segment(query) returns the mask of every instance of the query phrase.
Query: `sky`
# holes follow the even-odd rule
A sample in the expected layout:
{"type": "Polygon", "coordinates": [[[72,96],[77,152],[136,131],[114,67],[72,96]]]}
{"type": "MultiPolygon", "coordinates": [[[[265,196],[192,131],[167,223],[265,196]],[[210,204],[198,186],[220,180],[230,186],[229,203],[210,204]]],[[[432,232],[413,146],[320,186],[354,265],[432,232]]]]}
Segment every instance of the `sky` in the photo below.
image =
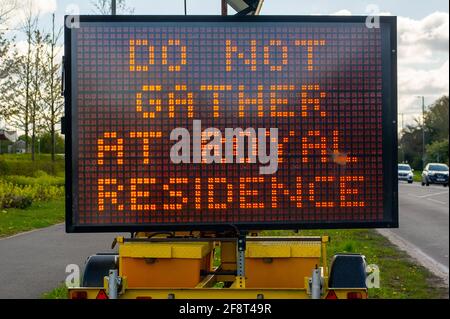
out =
{"type": "MultiPolygon", "coordinates": [[[[307,15],[311,14],[366,15],[376,10],[379,14],[398,16],[398,58],[399,126],[412,123],[413,119],[421,114],[421,101],[417,96],[424,96],[426,104],[430,104],[438,97],[449,92],[449,4],[447,0],[345,0],[265,0],[262,8],[261,15],[307,15]]],[[[23,8],[27,7],[27,2],[31,1],[35,10],[40,12],[42,28],[50,29],[51,23],[51,13],[55,11],[57,23],[63,25],[63,16],[70,10],[77,9],[82,14],[95,14],[93,0],[17,0],[22,8],[15,13],[9,27],[13,29],[18,27],[23,16],[23,8]]],[[[134,9],[135,14],[149,15],[184,14],[184,0],[126,0],[127,6],[134,9]]],[[[220,14],[220,0],[187,0],[187,14],[192,15],[215,15],[220,14]]],[[[10,31],[10,35],[15,34],[19,43],[18,47],[23,50],[26,46],[20,33],[10,31]]],[[[1,4],[12,0],[0,0],[1,4]]],[[[230,7],[229,13],[233,12],[230,7]]]]}

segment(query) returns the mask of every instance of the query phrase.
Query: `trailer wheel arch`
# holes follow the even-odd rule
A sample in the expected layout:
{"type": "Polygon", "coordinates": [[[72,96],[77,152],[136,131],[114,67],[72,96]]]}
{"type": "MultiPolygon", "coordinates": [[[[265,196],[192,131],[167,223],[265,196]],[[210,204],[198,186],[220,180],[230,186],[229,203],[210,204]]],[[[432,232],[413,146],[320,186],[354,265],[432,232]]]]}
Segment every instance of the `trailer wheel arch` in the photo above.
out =
{"type": "Polygon", "coordinates": [[[82,287],[104,287],[103,281],[105,276],[108,276],[109,270],[118,268],[117,262],[118,254],[96,254],[88,257],[86,261],[85,268],[82,279],[82,287]]]}

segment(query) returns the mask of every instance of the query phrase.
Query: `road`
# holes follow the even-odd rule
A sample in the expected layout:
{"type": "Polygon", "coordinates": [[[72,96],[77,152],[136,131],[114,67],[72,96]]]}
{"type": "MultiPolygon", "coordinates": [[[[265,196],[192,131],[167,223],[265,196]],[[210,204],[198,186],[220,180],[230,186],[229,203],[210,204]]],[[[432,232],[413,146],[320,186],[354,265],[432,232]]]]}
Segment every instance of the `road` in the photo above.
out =
{"type": "MultiPolygon", "coordinates": [[[[111,234],[65,234],[63,225],[57,225],[51,227],[0,240],[0,298],[39,298],[43,292],[49,291],[58,286],[65,277],[65,269],[68,264],[78,264],[82,269],[86,257],[97,252],[107,252],[115,235],[111,234]]],[[[448,277],[449,253],[449,189],[441,186],[423,187],[415,183],[411,185],[401,183],[399,187],[400,217],[400,229],[382,230],[384,234],[395,242],[400,242],[410,254],[417,258],[428,259],[447,269],[447,279],[448,277]]]]}
{"type": "Polygon", "coordinates": [[[434,263],[440,270],[447,273],[447,282],[448,280],[449,254],[449,188],[437,185],[423,186],[418,183],[410,184],[399,182],[399,219],[400,227],[397,229],[380,231],[382,234],[387,236],[395,241],[400,241],[400,245],[404,244],[404,248],[413,255],[418,252],[414,257],[421,259],[428,259],[428,262],[434,263]]]}
{"type": "Polygon", "coordinates": [[[67,265],[76,264],[83,268],[86,257],[98,252],[108,252],[114,237],[114,234],[65,234],[64,225],[61,224],[0,240],[0,299],[9,298],[41,298],[43,292],[47,292],[59,286],[66,276],[65,271],[67,265]]]}

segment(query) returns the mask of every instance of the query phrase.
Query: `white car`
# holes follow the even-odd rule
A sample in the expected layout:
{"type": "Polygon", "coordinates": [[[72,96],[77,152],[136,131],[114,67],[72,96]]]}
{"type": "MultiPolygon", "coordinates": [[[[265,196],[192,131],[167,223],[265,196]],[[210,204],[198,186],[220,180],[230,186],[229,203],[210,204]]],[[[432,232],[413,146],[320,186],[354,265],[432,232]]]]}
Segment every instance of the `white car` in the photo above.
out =
{"type": "Polygon", "coordinates": [[[413,169],[411,169],[410,165],[406,164],[398,164],[398,180],[406,181],[409,183],[413,183],[413,169]]]}

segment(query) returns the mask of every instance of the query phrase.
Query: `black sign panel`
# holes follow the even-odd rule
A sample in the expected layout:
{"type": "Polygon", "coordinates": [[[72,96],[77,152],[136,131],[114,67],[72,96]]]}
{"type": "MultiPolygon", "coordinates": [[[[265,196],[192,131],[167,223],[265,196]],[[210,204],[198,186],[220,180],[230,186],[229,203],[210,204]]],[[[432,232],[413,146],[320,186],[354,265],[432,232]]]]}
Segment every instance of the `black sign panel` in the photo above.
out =
{"type": "Polygon", "coordinates": [[[65,29],[65,69],[67,188],[67,228],[68,232],[200,229],[261,229],[397,227],[397,222],[396,27],[395,17],[382,17],[379,27],[367,28],[364,17],[158,17],[124,16],[110,17],[82,16],[78,27],[65,29]]]}

